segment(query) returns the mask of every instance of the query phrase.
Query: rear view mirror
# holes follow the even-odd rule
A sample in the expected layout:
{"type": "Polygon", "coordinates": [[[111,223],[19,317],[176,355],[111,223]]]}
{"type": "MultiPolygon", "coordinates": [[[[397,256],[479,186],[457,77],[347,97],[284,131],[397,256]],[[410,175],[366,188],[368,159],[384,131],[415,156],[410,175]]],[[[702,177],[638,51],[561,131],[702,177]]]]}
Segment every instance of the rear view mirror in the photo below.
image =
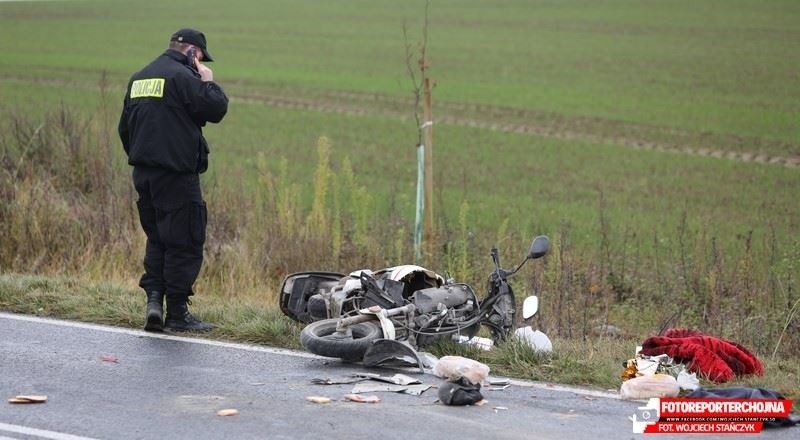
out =
{"type": "Polygon", "coordinates": [[[533,241],[530,248],[528,256],[529,259],[535,259],[539,258],[543,256],[548,252],[549,248],[549,240],[547,236],[542,235],[536,237],[533,241]]]}
{"type": "Polygon", "coordinates": [[[537,313],[538,309],[538,296],[529,296],[524,300],[522,309],[522,313],[523,319],[527,320],[528,319],[537,313]]]}

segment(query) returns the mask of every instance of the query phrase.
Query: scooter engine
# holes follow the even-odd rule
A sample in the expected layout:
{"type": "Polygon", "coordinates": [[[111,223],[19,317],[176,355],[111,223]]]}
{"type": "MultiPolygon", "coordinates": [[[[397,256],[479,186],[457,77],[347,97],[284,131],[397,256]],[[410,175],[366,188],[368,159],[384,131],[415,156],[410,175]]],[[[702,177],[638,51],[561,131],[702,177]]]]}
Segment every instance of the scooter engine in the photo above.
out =
{"type": "Polygon", "coordinates": [[[434,312],[440,309],[440,304],[447,308],[456,307],[465,304],[469,301],[474,299],[475,295],[471,287],[465,284],[452,284],[434,288],[430,288],[419,290],[413,293],[411,297],[411,301],[416,307],[419,313],[429,313],[434,312]]]}

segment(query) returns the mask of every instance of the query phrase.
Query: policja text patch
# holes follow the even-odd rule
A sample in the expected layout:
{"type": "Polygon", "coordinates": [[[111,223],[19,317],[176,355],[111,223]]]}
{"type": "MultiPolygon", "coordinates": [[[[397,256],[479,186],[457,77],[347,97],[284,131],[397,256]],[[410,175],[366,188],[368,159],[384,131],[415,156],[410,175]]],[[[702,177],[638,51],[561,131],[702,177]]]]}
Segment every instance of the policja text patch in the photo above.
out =
{"type": "Polygon", "coordinates": [[[165,80],[162,78],[152,78],[150,79],[143,79],[134,81],[131,86],[130,98],[154,97],[161,98],[163,97],[164,85],[165,80]]]}

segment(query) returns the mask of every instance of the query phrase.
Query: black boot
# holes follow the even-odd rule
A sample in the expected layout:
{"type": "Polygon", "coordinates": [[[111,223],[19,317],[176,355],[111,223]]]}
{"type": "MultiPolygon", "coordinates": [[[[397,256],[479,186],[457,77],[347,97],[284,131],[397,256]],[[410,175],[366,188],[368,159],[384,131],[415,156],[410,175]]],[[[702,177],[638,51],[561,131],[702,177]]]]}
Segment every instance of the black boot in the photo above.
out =
{"type": "Polygon", "coordinates": [[[146,322],[144,329],[146,331],[159,332],[163,331],[163,300],[164,296],[163,292],[153,291],[147,294],[146,322]]]}
{"type": "Polygon", "coordinates": [[[167,303],[167,313],[165,323],[165,329],[178,332],[185,332],[189,331],[200,332],[208,331],[216,327],[212,324],[204,322],[196,318],[189,312],[187,300],[183,300],[173,301],[168,298],[167,303]]]}

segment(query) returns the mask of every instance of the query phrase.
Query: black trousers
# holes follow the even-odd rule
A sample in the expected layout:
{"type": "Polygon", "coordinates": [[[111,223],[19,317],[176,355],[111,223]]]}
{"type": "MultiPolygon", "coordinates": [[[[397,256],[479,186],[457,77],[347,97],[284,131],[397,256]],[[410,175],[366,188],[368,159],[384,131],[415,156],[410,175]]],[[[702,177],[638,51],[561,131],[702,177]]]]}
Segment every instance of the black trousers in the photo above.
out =
{"type": "Polygon", "coordinates": [[[180,174],[168,170],[142,167],[135,167],[133,171],[133,182],[139,196],[137,204],[140,221],[147,238],[144,265],[145,272],[138,284],[147,292],[158,291],[166,293],[168,302],[185,300],[193,294],[192,287],[199,273],[203,260],[203,246],[205,242],[207,219],[207,208],[203,200],[198,174],[180,174]]]}

